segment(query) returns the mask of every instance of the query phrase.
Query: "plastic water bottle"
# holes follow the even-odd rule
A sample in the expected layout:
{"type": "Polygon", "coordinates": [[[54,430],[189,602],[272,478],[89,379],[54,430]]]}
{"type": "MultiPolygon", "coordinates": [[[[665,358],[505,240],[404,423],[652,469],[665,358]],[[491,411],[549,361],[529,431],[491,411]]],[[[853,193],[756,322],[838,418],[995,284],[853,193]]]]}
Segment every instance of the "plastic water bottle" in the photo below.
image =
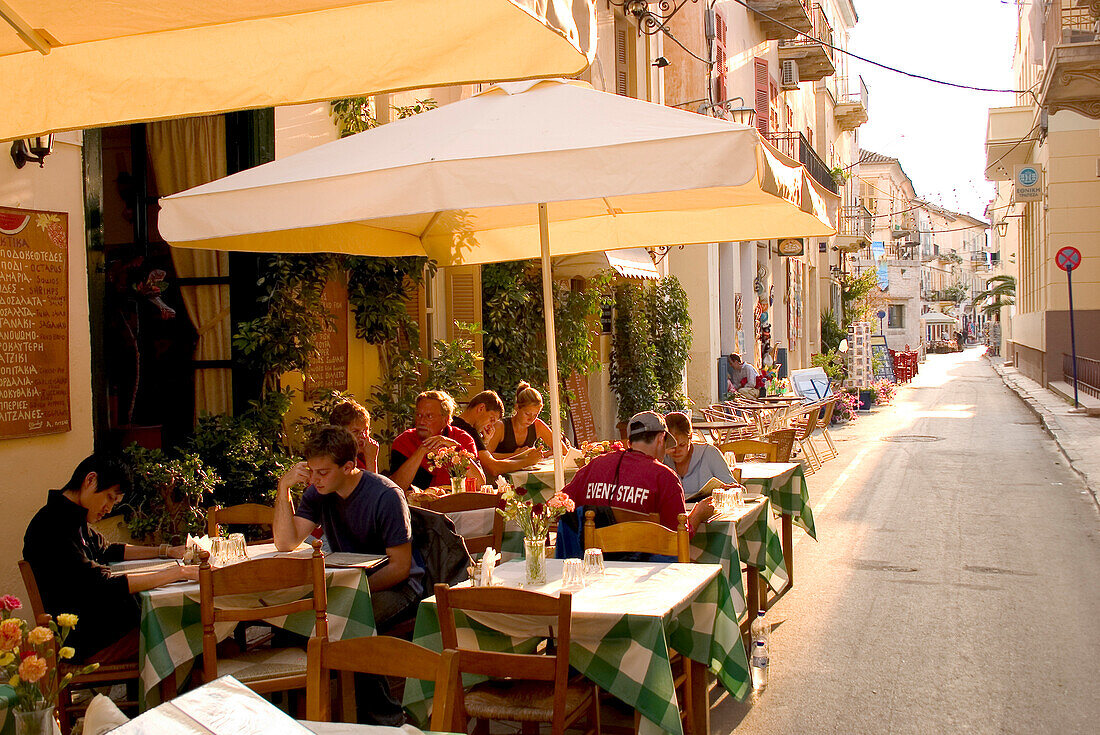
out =
{"type": "Polygon", "coordinates": [[[762,690],[767,686],[768,676],[768,667],[769,661],[767,645],[764,641],[754,641],[751,659],[751,670],[752,682],[754,691],[758,691],[762,690]]]}
{"type": "Polygon", "coordinates": [[[760,610],[751,625],[751,635],[754,646],[756,642],[761,641],[764,643],[765,651],[767,651],[769,642],[770,632],[770,625],[766,619],[764,610],[760,610]]]}
{"type": "Polygon", "coordinates": [[[764,610],[760,610],[751,625],[752,644],[750,654],[750,665],[754,690],[758,691],[766,687],[768,676],[769,652],[770,625],[766,619],[764,610]]]}

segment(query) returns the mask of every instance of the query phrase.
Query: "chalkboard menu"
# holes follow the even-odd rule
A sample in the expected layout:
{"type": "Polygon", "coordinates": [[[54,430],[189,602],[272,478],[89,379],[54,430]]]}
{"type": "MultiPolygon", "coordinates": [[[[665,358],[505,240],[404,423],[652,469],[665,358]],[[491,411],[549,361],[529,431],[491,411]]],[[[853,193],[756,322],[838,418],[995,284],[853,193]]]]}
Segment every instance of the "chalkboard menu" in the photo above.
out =
{"type": "Polygon", "coordinates": [[[0,438],[26,437],[71,431],[68,338],[68,217],[66,213],[16,209],[0,207],[0,438]]]}
{"type": "Polygon", "coordinates": [[[346,286],[340,281],[332,279],[327,283],[322,296],[322,305],[334,318],[333,324],[324,332],[315,336],[318,353],[311,361],[309,370],[305,377],[305,388],[307,392],[319,388],[332,389],[342,391],[348,389],[348,299],[346,286]]]}
{"type": "Polygon", "coordinates": [[[882,379],[886,379],[892,382],[896,382],[894,364],[893,359],[883,335],[879,334],[871,336],[871,347],[875,360],[874,376],[876,380],[882,379]]]}
{"type": "Polygon", "coordinates": [[[569,407],[569,413],[574,432],[574,439],[577,445],[586,441],[596,441],[597,437],[586,380],[584,376],[575,372],[566,380],[566,386],[572,398],[569,407]]]}

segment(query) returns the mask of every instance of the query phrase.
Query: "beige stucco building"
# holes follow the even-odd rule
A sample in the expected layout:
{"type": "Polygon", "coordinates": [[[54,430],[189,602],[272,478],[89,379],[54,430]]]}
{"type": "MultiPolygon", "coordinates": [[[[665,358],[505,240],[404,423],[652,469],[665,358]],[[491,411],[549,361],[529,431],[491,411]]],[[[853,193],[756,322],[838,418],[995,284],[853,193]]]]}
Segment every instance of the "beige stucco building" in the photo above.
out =
{"type": "Polygon", "coordinates": [[[1006,231],[995,240],[995,247],[1008,257],[1005,272],[1016,277],[1016,308],[1003,310],[1006,358],[1014,360],[1027,376],[1044,384],[1059,383],[1072,371],[1067,356],[1070,351],[1067,275],[1054,264],[1058,250],[1072,245],[1084,256],[1073,277],[1079,371],[1092,383],[1087,390],[1100,394],[1095,368],[1100,367],[1100,288],[1100,176],[1100,52],[1100,6],[1095,2],[1056,1],[1019,5],[1018,41],[1013,60],[1017,89],[1034,89],[1038,94],[1019,94],[1015,106],[990,109],[986,141],[986,178],[997,183],[997,198],[989,212],[993,225],[1006,231]],[[1039,175],[1034,197],[1027,189],[1032,182],[1027,167],[1039,175]]]}

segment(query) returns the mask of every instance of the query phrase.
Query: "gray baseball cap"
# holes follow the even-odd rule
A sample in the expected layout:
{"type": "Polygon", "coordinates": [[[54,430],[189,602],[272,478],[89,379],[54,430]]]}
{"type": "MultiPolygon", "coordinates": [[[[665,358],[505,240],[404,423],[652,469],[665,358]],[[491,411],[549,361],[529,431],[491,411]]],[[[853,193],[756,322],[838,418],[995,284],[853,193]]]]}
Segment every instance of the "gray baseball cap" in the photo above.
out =
{"type": "Polygon", "coordinates": [[[677,441],[668,431],[663,417],[653,411],[645,411],[632,416],[628,425],[628,439],[632,440],[644,434],[654,432],[664,432],[666,439],[666,449],[677,447],[677,441]]]}

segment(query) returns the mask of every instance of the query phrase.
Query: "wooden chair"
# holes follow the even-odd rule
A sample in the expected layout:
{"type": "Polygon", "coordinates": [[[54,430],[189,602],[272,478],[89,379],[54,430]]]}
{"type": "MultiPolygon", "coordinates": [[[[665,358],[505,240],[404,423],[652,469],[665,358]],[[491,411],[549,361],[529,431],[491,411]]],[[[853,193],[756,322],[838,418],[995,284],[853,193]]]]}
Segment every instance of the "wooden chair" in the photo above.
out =
{"type": "Polygon", "coordinates": [[[657,523],[649,521],[634,521],[620,522],[598,529],[595,524],[595,511],[589,509],[585,512],[584,535],[585,548],[600,548],[606,553],[627,553],[634,552],[677,557],[677,562],[686,563],[690,562],[690,535],[688,531],[686,514],[679,514],[677,531],[673,531],[657,523]]]}
{"type": "Polygon", "coordinates": [[[806,461],[806,474],[811,474],[821,467],[822,463],[810,438],[817,426],[822,410],[822,403],[816,403],[802,407],[800,415],[792,420],[791,425],[797,432],[795,438],[802,454],[806,461]]]}
{"type": "MultiPolygon", "coordinates": [[[[207,536],[214,537],[220,535],[221,525],[260,525],[268,527],[273,527],[274,511],[272,507],[256,504],[246,503],[227,507],[213,506],[207,510],[207,536]]],[[[270,538],[260,543],[271,542],[270,538]]]]}
{"type": "MultiPolygon", "coordinates": [[[[690,563],[690,538],[686,514],[679,514],[676,532],[656,523],[629,521],[599,528],[595,527],[595,512],[590,510],[585,512],[584,530],[585,548],[600,548],[606,553],[626,553],[633,552],[674,556],[681,563],[690,563]]],[[[694,715],[687,662],[680,654],[672,653],[669,663],[675,667],[674,685],[678,690],[683,709],[681,715],[686,725],[694,721],[694,715]]],[[[634,728],[636,733],[640,722],[640,717],[636,712],[634,728]]]]}
{"type": "Polygon", "coordinates": [[[466,732],[466,717],[473,717],[479,720],[475,733],[488,733],[488,721],[498,720],[524,723],[523,731],[537,731],[537,723],[550,723],[552,735],[562,735],[566,728],[588,713],[588,732],[600,733],[598,692],[594,685],[580,678],[569,680],[569,659],[571,616],[571,593],[562,591],[557,597],[526,590],[503,588],[451,588],[443,584],[436,584],[435,593],[443,647],[459,650],[459,672],[491,677],[489,681],[473,686],[460,700],[457,732],[466,732]],[[543,653],[521,654],[463,649],[459,647],[455,616],[457,610],[500,614],[544,617],[553,619],[552,632],[556,632],[556,643],[543,649],[543,653]]]}
{"type": "Polygon", "coordinates": [[[789,462],[793,449],[797,430],[793,429],[782,429],[773,431],[766,436],[766,441],[776,444],[776,462],[789,462]]]}
{"type": "Polygon", "coordinates": [[[496,493],[479,493],[453,493],[439,498],[427,499],[421,502],[421,507],[444,514],[479,510],[492,509],[493,519],[490,533],[482,536],[463,536],[467,549],[472,554],[479,554],[491,547],[500,552],[505,526],[504,518],[494,510],[503,507],[500,495],[496,493]]]}
{"type": "MultiPolygon", "coordinates": [[[[59,692],[56,710],[62,734],[68,735],[76,718],[86,709],[91,696],[83,703],[73,704],[72,695],[74,690],[121,683],[126,684],[128,693],[132,691],[135,697],[119,703],[120,707],[136,711],[138,706],[136,695],[140,673],[136,659],[130,662],[102,665],[96,671],[74,677],[67,688],[59,692]]],[[[24,560],[19,560],[18,565],[28,596],[29,605],[36,622],[42,624],[47,616],[33,571],[29,563],[24,560]]],[[[62,662],[58,672],[60,677],[74,672],[81,667],[62,662]]],[[[82,654],[91,654],[96,652],[83,651],[82,654]]]]}
{"type": "Polygon", "coordinates": [[[660,513],[645,513],[619,508],[612,508],[612,514],[616,524],[634,521],[649,522],[659,525],[660,519],[660,513]]]}
{"type": "Polygon", "coordinates": [[[733,453],[738,462],[745,461],[746,456],[763,456],[765,462],[777,462],[778,445],[770,441],[752,440],[739,440],[720,445],[718,449],[724,453],[733,453]]]}
{"type": "Polygon", "coordinates": [[[818,434],[825,440],[826,447],[820,454],[822,462],[837,458],[838,452],[829,432],[829,426],[831,423],[836,403],[838,399],[832,398],[825,403],[817,425],[818,434]]]}
{"type": "Polygon", "coordinates": [[[331,673],[339,672],[342,703],[341,722],[354,722],[355,705],[353,672],[435,681],[434,698],[431,716],[431,730],[439,732],[456,732],[456,707],[462,691],[457,651],[450,649],[438,653],[402,639],[388,636],[369,636],[339,641],[329,641],[319,638],[310,639],[308,649],[306,709],[308,721],[332,722],[331,673]]]}
{"type": "Polygon", "coordinates": [[[258,693],[303,689],[306,685],[306,652],[300,648],[270,649],[219,659],[215,627],[216,623],[254,621],[312,610],[315,618],[314,633],[317,638],[327,639],[327,594],[324,559],[319,542],[314,541],[312,558],[290,557],[268,558],[240,562],[221,568],[212,568],[206,558],[199,568],[200,612],[203,632],[202,677],[206,683],[228,673],[258,693]],[[266,595],[277,599],[279,591],[312,586],[312,596],[289,602],[249,607],[215,606],[215,599],[233,595],[266,595]]]}

